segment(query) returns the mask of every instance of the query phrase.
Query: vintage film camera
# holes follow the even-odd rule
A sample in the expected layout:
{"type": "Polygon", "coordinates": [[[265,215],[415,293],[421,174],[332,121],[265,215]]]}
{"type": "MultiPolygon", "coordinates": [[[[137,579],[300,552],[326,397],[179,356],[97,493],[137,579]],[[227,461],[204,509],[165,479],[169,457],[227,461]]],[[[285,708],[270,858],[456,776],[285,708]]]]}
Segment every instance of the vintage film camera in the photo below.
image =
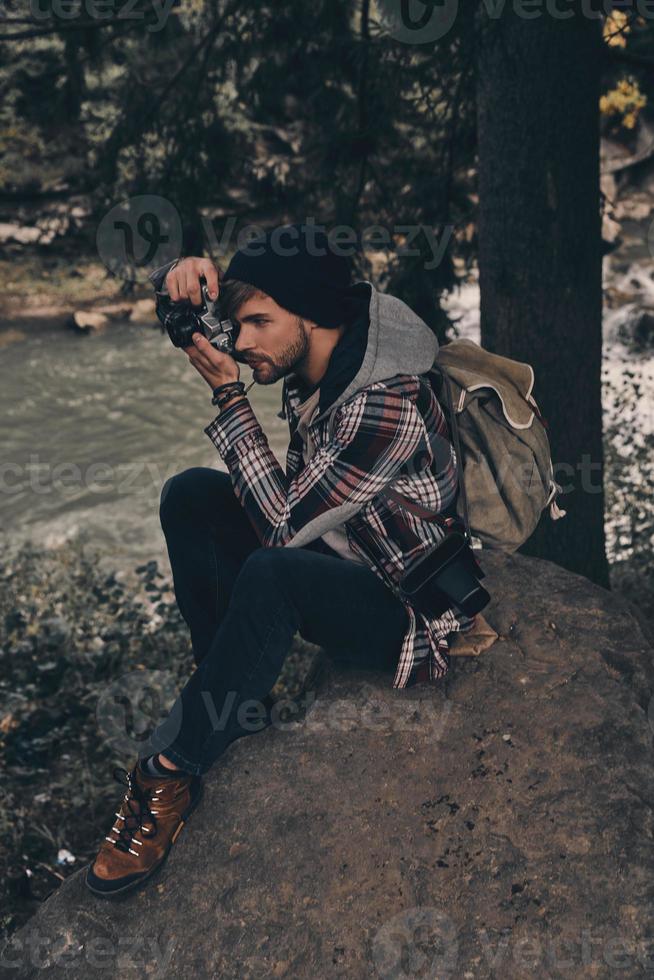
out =
{"type": "Polygon", "coordinates": [[[218,301],[210,299],[205,276],[200,276],[202,303],[199,309],[186,300],[173,302],[167,294],[157,293],[157,315],[175,347],[184,348],[192,345],[192,335],[195,331],[202,333],[217,350],[231,355],[235,360],[246,363],[241,355],[234,351],[234,344],[238,334],[238,328],[229,318],[221,320],[219,316],[218,301]]]}

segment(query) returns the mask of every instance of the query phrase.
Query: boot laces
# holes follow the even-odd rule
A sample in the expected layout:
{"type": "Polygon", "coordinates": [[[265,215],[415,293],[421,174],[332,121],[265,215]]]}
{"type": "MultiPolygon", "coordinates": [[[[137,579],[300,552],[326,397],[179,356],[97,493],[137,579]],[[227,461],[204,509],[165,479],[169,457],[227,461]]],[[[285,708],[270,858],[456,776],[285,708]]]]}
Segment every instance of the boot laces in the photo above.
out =
{"type": "Polygon", "coordinates": [[[105,835],[105,839],[115,846],[118,850],[131,853],[137,856],[139,852],[134,850],[131,845],[142,846],[142,841],[137,840],[135,836],[139,831],[143,837],[151,838],[155,836],[158,829],[156,816],[159,811],[152,809],[151,804],[158,802],[158,797],[164,787],[154,790],[155,796],[148,797],[145,791],[138,784],[135,775],[135,769],[131,771],[116,766],[113,771],[113,778],[127,788],[121,808],[125,813],[118,811],[115,814],[122,826],[113,826],[111,831],[117,834],[116,838],[105,835]]]}

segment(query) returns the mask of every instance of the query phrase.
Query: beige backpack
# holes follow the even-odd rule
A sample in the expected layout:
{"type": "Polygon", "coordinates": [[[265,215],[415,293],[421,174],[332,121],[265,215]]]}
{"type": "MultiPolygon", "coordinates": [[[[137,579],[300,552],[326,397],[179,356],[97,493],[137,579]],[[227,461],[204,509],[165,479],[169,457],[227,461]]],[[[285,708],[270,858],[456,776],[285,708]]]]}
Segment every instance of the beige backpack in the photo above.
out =
{"type": "Polygon", "coordinates": [[[471,340],[457,339],[441,347],[429,375],[432,386],[447,415],[457,456],[463,463],[462,488],[456,510],[479,546],[513,552],[534,532],[544,508],[549,507],[551,519],[557,520],[567,513],[558,507],[555,499],[562,489],[555,481],[546,424],[533,397],[534,373],[531,366],[487,351],[471,340]]]}

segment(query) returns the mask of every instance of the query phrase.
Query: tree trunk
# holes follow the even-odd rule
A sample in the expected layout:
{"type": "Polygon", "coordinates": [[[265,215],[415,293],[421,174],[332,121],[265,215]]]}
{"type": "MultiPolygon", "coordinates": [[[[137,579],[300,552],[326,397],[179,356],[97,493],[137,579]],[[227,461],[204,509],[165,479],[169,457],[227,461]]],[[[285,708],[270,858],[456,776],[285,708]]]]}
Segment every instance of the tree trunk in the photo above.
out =
{"type": "Polygon", "coordinates": [[[608,566],[605,554],[601,392],[602,300],[599,171],[599,120],[601,21],[583,15],[575,6],[573,18],[559,19],[542,8],[538,17],[529,20],[511,10],[498,18],[480,14],[477,52],[479,179],[479,252],[482,345],[493,351],[533,365],[536,380],[533,394],[548,422],[556,478],[566,491],[560,501],[568,516],[553,522],[546,511],[532,539],[520,550],[549,559],[608,587],[608,566]]]}

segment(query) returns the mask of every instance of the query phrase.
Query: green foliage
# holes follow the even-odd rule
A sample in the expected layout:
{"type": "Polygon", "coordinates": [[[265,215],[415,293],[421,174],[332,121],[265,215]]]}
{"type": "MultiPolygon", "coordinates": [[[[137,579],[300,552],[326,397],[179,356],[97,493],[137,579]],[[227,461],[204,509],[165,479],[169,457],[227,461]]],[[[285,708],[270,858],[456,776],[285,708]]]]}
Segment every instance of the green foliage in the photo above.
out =
{"type": "MultiPolygon", "coordinates": [[[[395,38],[387,20],[389,0],[319,0],[251,5],[239,0],[177,0],[163,21],[149,0],[136,0],[127,18],[120,3],[109,18],[92,17],[84,0],[66,0],[67,17],[57,16],[57,4],[42,0],[35,20],[29,0],[14,0],[0,36],[8,39],[0,48],[0,157],[0,197],[56,191],[90,194],[93,226],[118,201],[143,193],[159,194],[173,202],[183,219],[186,253],[209,249],[201,217],[236,217],[238,225],[312,217],[330,227],[344,223],[358,231],[380,225],[390,238],[380,249],[380,261],[360,250],[355,259],[359,274],[368,278],[384,267],[387,287],[413,303],[442,337],[447,324],[438,307],[438,295],[456,282],[455,268],[469,268],[475,253],[474,217],[475,109],[474,89],[475,7],[464,2],[452,27],[434,43],[409,44],[395,38]],[[444,260],[428,269],[429,244],[418,234],[419,255],[402,256],[400,225],[433,228],[438,239],[454,230],[444,260]]],[[[644,100],[652,87],[651,65],[646,61],[653,34],[651,22],[618,12],[606,20],[606,93],[616,89],[627,65],[644,100]]]]}
{"type": "Polygon", "coordinates": [[[472,241],[458,229],[468,228],[473,211],[474,104],[468,30],[457,28],[437,45],[408,45],[390,37],[375,3],[340,0],[250,5],[238,0],[178,2],[160,30],[152,30],[152,6],[140,1],[135,8],[144,18],[88,24],[80,1],[80,18],[40,20],[41,36],[12,41],[1,49],[0,88],[8,138],[16,131],[31,144],[27,168],[7,165],[0,175],[0,194],[20,195],[38,185],[45,192],[59,179],[72,192],[89,192],[96,223],[117,201],[142,193],[158,194],[174,203],[183,219],[186,253],[208,248],[201,216],[237,217],[237,228],[257,222],[314,218],[318,224],[351,226],[357,233],[355,263],[361,276],[373,275],[373,261],[361,251],[361,230],[381,225],[388,239],[378,250],[379,266],[388,266],[388,287],[403,288],[407,299],[418,298],[426,318],[442,335],[447,321],[438,313],[438,294],[456,281],[452,257],[426,270],[424,256],[430,254],[424,235],[416,235],[421,254],[401,257],[402,225],[429,226],[439,240],[454,225],[450,249],[467,263],[472,259],[472,241]]]}

